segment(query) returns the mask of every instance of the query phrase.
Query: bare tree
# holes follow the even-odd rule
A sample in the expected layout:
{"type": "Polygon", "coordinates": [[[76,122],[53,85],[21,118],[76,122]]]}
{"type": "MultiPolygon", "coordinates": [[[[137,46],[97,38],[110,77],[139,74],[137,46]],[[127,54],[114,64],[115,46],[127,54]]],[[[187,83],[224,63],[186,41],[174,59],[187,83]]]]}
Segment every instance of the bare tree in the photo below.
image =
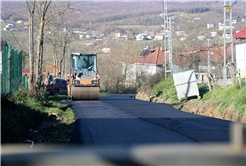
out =
{"type": "MultiPolygon", "coordinates": [[[[176,37],[178,40],[173,43],[173,52],[174,54],[178,54],[181,52],[186,52],[197,49],[203,46],[205,46],[206,41],[204,40],[199,39],[198,36],[205,36],[206,29],[205,25],[207,25],[202,21],[197,21],[192,18],[186,17],[182,17],[181,19],[177,20],[177,26],[175,26],[175,31],[174,29],[173,37],[176,37]],[[183,31],[183,33],[181,33],[181,35],[176,32],[178,31],[183,31]]],[[[186,58],[185,62],[188,67],[189,65],[189,68],[192,68],[193,61],[194,62],[199,60],[199,54],[193,53],[193,51],[190,55],[185,57],[186,58]]],[[[173,60],[179,62],[179,58],[175,59],[173,60]]]]}
{"type": "Polygon", "coordinates": [[[48,24],[51,20],[65,13],[68,13],[74,11],[74,9],[70,7],[70,3],[61,3],[64,5],[61,9],[61,7],[57,8],[60,10],[53,13],[49,13],[48,10],[52,2],[51,0],[44,0],[36,3],[36,8],[38,13],[39,27],[39,38],[37,46],[36,65],[36,75],[38,84],[40,87],[40,85],[42,78],[43,57],[43,49],[44,37],[43,39],[44,33],[44,26],[48,24]]]}
{"type": "Polygon", "coordinates": [[[192,50],[201,46],[203,42],[200,40],[198,38],[199,35],[203,35],[206,33],[204,33],[206,29],[205,27],[205,23],[201,21],[197,21],[191,18],[185,18],[183,16],[181,20],[180,18],[177,22],[179,23],[175,30],[176,31],[184,31],[184,34],[180,35],[182,36],[178,36],[175,32],[174,34],[174,37],[183,37],[183,41],[178,42],[178,44],[182,49],[183,47],[183,51],[187,51],[192,50]]]}

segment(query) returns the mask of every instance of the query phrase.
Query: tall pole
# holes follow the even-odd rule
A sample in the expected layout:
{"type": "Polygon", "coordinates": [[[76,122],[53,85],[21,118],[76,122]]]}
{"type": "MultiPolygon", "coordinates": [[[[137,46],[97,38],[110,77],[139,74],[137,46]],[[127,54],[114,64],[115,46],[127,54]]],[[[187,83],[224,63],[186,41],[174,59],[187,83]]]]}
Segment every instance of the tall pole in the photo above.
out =
{"type": "MultiPolygon", "coordinates": [[[[231,2],[231,0],[230,1],[230,33],[231,39],[230,37],[231,41],[231,61],[233,65],[234,63],[234,55],[233,57],[234,53],[233,48],[233,44],[232,29],[232,12],[231,5],[232,7],[231,2]]],[[[232,69],[232,71],[233,83],[231,84],[234,84],[234,73],[232,69]]]]}
{"type": "Polygon", "coordinates": [[[226,58],[226,0],[224,0],[224,76],[223,74],[224,78],[224,87],[227,87],[227,73],[226,58]]]}
{"type": "MultiPolygon", "coordinates": [[[[234,62],[233,53],[233,46],[232,29],[232,11],[231,7],[232,5],[231,0],[224,0],[224,87],[227,87],[227,65],[226,58],[227,56],[226,43],[231,43],[231,60],[232,64],[234,62]],[[230,28],[230,40],[226,40],[226,28],[227,22],[229,22],[230,28]],[[228,14],[230,14],[229,19],[225,19],[227,18],[227,12],[231,12],[228,14]]],[[[234,80],[234,73],[232,72],[233,82],[234,80]]]]}
{"type": "Polygon", "coordinates": [[[65,78],[67,81],[67,51],[66,49],[65,56],[65,78]]]}
{"type": "Polygon", "coordinates": [[[209,40],[211,39],[207,39],[208,43],[208,71],[210,74],[210,57],[209,44],[209,40]]]}
{"type": "Polygon", "coordinates": [[[171,26],[171,23],[169,23],[168,15],[167,10],[167,1],[165,0],[163,0],[163,4],[164,12],[163,17],[164,15],[164,49],[165,53],[164,51],[165,57],[165,80],[166,78],[167,73],[166,75],[166,73],[172,71],[170,70],[167,71],[167,53],[169,53],[169,63],[170,61],[170,34],[171,28],[168,27],[171,26]],[[168,45],[169,47],[167,52],[167,42],[166,37],[168,37],[168,45]],[[168,33],[167,31],[168,29],[168,33]]]}
{"type": "Polygon", "coordinates": [[[28,82],[28,88],[31,89],[31,82],[32,80],[31,81],[32,77],[31,79],[32,73],[32,67],[31,52],[31,29],[30,22],[31,24],[30,16],[30,12],[29,14],[29,29],[28,27],[29,31],[29,60],[30,72],[28,82]]]}
{"type": "Polygon", "coordinates": [[[166,14],[167,16],[166,9],[166,2],[167,1],[163,0],[163,6],[164,14],[163,12],[164,22],[164,47],[165,61],[165,80],[166,78],[166,72],[167,68],[166,67],[167,63],[166,62],[166,14]]]}
{"type": "Polygon", "coordinates": [[[171,18],[169,18],[169,26],[168,30],[169,36],[168,34],[169,44],[169,62],[170,70],[172,70],[172,31],[171,18]]]}

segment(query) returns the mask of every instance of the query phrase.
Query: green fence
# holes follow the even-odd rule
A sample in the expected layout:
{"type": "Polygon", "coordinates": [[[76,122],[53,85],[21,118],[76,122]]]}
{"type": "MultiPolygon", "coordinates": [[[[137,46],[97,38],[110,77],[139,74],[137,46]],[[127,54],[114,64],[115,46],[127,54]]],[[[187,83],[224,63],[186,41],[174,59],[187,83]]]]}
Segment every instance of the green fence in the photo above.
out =
{"type": "Polygon", "coordinates": [[[7,94],[11,95],[14,93],[12,92],[18,91],[21,85],[24,87],[22,88],[27,88],[27,74],[24,74],[24,76],[22,76],[22,50],[18,52],[16,48],[14,51],[14,48],[7,44],[5,40],[1,41],[2,64],[1,83],[1,95],[7,95],[7,94]]]}

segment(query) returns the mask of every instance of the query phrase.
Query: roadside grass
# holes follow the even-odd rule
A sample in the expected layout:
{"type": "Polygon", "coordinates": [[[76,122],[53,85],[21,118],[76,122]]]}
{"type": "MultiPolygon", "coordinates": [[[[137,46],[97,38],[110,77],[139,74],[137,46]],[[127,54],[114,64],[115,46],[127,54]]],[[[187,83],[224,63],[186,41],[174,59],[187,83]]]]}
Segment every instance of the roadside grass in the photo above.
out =
{"type": "MultiPolygon", "coordinates": [[[[49,96],[45,93],[36,89],[32,91],[22,89],[22,90],[16,92],[10,97],[1,97],[2,108],[1,111],[1,129],[2,133],[1,138],[1,143],[23,143],[27,139],[33,139],[29,136],[34,134],[29,132],[36,130],[36,131],[40,130],[37,134],[35,137],[44,136],[39,134],[43,133],[51,128],[56,131],[49,134],[50,135],[49,139],[43,139],[43,142],[61,143],[53,140],[59,140],[63,136],[62,132],[70,130],[69,131],[71,139],[73,135],[71,130],[74,126],[74,114],[72,110],[69,105],[57,103],[56,102],[64,100],[65,96],[49,96]],[[39,128],[44,122],[55,123],[60,124],[56,127],[52,126],[45,126],[45,129],[41,129],[39,128]],[[63,128],[63,130],[59,130],[58,126],[63,128]]],[[[37,140],[41,140],[38,137],[37,140]]]]}
{"type": "Polygon", "coordinates": [[[64,101],[68,98],[67,97],[66,95],[54,95],[56,96],[49,95],[51,96],[47,96],[47,99],[55,102],[64,101]]]}
{"type": "MultiPolygon", "coordinates": [[[[174,81],[172,77],[170,76],[168,76],[167,79],[161,82],[156,84],[155,86],[151,85],[153,88],[151,94],[151,95],[162,96],[162,98],[166,101],[171,104],[179,103],[179,100],[177,96],[176,87],[174,85],[174,81]]],[[[207,85],[203,83],[198,83],[198,87],[200,96],[203,97],[209,90],[207,85]]],[[[198,96],[193,96],[195,97],[189,97],[181,99],[181,101],[187,101],[198,98],[196,97],[198,96]]]]}
{"type": "Polygon", "coordinates": [[[209,100],[212,105],[219,108],[220,113],[221,113],[227,108],[231,107],[235,108],[235,113],[245,115],[246,113],[246,87],[244,87],[240,88],[239,85],[236,85],[225,88],[223,88],[217,87],[213,88],[211,92],[209,92],[204,95],[202,101],[204,105],[205,103],[205,102],[209,100]]]}
{"type": "MultiPolygon", "coordinates": [[[[192,104],[192,105],[202,102],[200,103],[204,106],[203,107],[209,102],[213,107],[218,108],[218,109],[221,114],[225,111],[229,111],[233,110],[233,114],[235,115],[246,116],[246,86],[243,86],[241,89],[238,84],[224,88],[217,86],[213,87],[211,93],[208,89],[208,87],[206,84],[202,83],[198,83],[198,87],[200,96],[201,96],[201,100],[195,100],[187,104],[192,104]]],[[[173,79],[170,75],[167,79],[157,84],[151,88],[151,95],[156,95],[157,97],[161,96],[161,98],[163,98],[165,102],[171,104],[175,104],[175,108],[177,109],[181,109],[182,105],[183,104],[176,104],[180,102],[179,101],[177,97],[176,88],[175,88],[173,79]]],[[[187,102],[194,99],[198,99],[195,95],[194,97],[190,97],[182,99],[182,102],[187,102]]],[[[243,79],[242,80],[242,85],[246,85],[243,79]]]]}
{"type": "Polygon", "coordinates": [[[170,76],[166,78],[167,79],[157,84],[153,89],[151,93],[151,95],[155,95],[159,96],[160,95],[162,96],[164,100],[167,100],[172,103],[178,103],[179,101],[178,96],[177,98],[176,87],[175,89],[173,78],[170,76]]]}

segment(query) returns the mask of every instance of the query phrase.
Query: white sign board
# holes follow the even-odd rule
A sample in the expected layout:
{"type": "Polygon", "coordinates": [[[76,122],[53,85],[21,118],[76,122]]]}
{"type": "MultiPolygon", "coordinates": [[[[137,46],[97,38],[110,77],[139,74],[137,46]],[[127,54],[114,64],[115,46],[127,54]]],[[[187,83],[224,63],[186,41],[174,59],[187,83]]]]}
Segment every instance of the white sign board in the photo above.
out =
{"type": "Polygon", "coordinates": [[[181,100],[181,98],[193,96],[199,96],[199,91],[198,89],[196,76],[194,70],[190,70],[192,71],[187,71],[174,74],[173,73],[174,84],[176,87],[176,89],[179,100],[181,100]]]}

